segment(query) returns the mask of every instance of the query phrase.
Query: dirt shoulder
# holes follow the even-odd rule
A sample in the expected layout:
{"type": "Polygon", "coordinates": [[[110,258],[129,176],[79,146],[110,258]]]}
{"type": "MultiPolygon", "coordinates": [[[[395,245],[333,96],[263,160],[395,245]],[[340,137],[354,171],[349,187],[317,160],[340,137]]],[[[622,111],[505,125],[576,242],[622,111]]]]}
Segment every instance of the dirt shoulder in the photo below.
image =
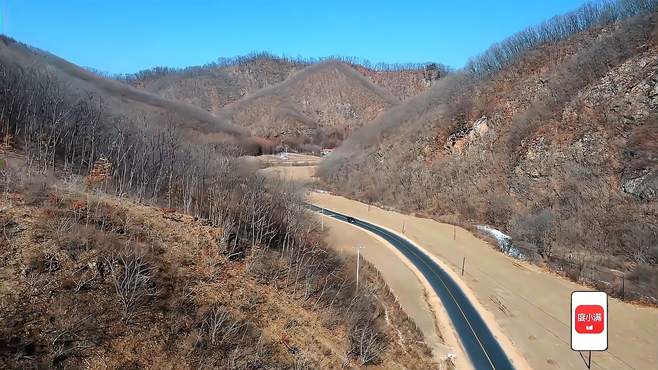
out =
{"type": "Polygon", "coordinates": [[[317,165],[322,158],[317,156],[305,154],[293,153],[289,153],[285,154],[281,154],[263,155],[255,158],[259,161],[268,166],[310,166],[317,165]]]}
{"type": "Polygon", "coordinates": [[[398,253],[382,239],[373,234],[329,217],[325,217],[326,242],[341,254],[355,255],[357,245],[362,247],[361,256],[376,267],[398,302],[407,315],[412,319],[423,334],[425,341],[432,350],[435,360],[440,363],[445,362],[449,355],[458,353],[457,360],[457,365],[462,368],[469,365],[458,347],[454,334],[450,332],[437,321],[435,312],[443,309],[435,295],[426,293],[432,289],[426,287],[418,277],[420,273],[398,253]]]}
{"type": "MultiPolygon", "coordinates": [[[[590,289],[544,271],[536,267],[511,258],[499,252],[492,246],[464,229],[431,220],[409,216],[381,209],[341,197],[328,194],[310,193],[311,202],[401,232],[404,219],[404,235],[435,256],[455,274],[461,273],[462,260],[466,260],[463,281],[486,311],[484,316],[494,319],[502,332],[534,369],[579,368],[584,366],[581,357],[570,349],[569,313],[570,295],[573,290],[588,290],[590,289]],[[453,241],[453,232],[457,237],[453,241]]],[[[651,368],[658,360],[656,332],[658,325],[658,309],[638,306],[610,298],[609,305],[610,315],[609,350],[592,355],[592,369],[640,369],[651,368]]]]}

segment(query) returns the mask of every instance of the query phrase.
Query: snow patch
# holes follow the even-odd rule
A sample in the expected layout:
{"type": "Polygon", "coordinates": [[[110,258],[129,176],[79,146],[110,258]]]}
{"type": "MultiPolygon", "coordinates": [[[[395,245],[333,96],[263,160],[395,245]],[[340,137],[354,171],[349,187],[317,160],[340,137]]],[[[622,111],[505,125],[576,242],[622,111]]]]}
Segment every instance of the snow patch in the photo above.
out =
{"type": "Polygon", "coordinates": [[[496,229],[488,226],[482,225],[476,225],[476,228],[482,232],[496,239],[499,248],[506,254],[515,258],[520,259],[525,259],[525,255],[515,247],[513,246],[511,237],[496,229]]]}

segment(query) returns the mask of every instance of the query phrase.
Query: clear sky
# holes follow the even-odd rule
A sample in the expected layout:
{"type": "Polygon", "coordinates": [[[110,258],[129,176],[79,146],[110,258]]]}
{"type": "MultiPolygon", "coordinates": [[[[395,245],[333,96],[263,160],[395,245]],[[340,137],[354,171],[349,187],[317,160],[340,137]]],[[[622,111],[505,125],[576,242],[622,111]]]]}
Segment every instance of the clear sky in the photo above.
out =
{"type": "Polygon", "coordinates": [[[224,57],[242,55],[255,51],[267,51],[278,55],[312,57],[335,55],[360,57],[375,62],[416,62],[437,61],[459,69],[468,58],[486,49],[489,45],[526,27],[580,6],[584,0],[464,0],[440,1],[436,0],[372,1],[315,0],[295,1],[234,0],[230,1],[184,0],[0,0],[0,30],[11,37],[55,54],[77,64],[113,73],[128,73],[155,66],[181,67],[202,64],[224,57]]]}

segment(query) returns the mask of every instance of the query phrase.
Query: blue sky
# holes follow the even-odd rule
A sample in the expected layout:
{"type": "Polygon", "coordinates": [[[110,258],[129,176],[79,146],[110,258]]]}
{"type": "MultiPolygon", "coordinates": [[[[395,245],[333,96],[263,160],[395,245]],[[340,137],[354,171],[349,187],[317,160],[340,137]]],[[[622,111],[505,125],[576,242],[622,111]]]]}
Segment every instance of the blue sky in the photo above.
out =
{"type": "Polygon", "coordinates": [[[78,64],[113,73],[128,73],[155,66],[180,67],[203,64],[221,57],[243,55],[253,51],[267,51],[278,55],[316,57],[332,55],[355,56],[375,62],[414,62],[437,61],[459,69],[469,58],[486,49],[489,45],[526,27],[580,6],[584,0],[497,0],[432,1],[428,0],[381,1],[275,1],[253,0],[212,1],[196,0],[176,1],[160,0],[0,0],[1,32],[29,44],[48,51],[78,64]]]}

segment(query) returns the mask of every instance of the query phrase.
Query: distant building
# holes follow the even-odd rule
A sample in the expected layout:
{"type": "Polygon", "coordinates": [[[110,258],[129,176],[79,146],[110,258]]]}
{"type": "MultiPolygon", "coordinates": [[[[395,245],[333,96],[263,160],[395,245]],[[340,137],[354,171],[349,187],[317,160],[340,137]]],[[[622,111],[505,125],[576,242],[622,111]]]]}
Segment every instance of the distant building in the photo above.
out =
{"type": "Polygon", "coordinates": [[[326,156],[330,155],[333,151],[335,149],[322,149],[321,152],[321,156],[326,156]]]}

